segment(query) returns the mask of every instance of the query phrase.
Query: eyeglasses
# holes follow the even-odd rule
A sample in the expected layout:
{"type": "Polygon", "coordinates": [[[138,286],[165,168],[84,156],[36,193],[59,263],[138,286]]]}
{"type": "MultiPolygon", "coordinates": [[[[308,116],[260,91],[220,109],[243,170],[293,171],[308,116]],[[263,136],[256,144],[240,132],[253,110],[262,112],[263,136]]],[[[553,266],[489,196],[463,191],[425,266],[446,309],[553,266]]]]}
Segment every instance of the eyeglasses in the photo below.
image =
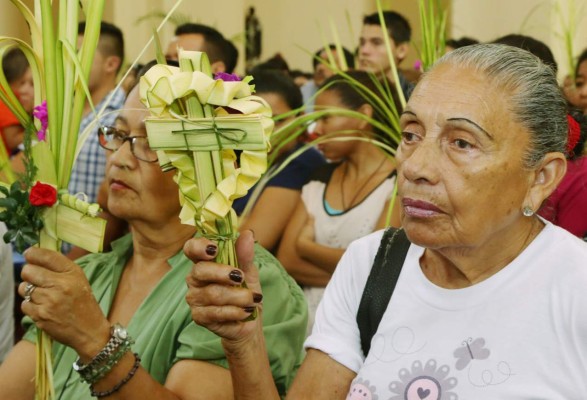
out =
{"type": "Polygon", "coordinates": [[[145,136],[131,136],[125,131],[109,126],[101,126],[98,130],[99,143],[101,147],[107,150],[116,151],[122,147],[127,140],[130,143],[131,151],[134,156],[139,160],[151,163],[158,161],[157,153],[150,148],[147,137],[145,136]]]}

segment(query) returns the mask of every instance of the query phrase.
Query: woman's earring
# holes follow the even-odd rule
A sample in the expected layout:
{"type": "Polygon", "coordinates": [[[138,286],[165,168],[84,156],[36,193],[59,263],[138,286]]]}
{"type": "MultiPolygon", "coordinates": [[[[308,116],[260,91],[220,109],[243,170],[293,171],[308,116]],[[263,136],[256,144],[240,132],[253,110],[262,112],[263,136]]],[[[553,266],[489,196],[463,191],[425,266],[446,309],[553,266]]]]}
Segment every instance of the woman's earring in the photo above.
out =
{"type": "Polygon", "coordinates": [[[529,217],[531,217],[534,213],[534,212],[530,206],[524,206],[522,211],[524,216],[529,217]]]}

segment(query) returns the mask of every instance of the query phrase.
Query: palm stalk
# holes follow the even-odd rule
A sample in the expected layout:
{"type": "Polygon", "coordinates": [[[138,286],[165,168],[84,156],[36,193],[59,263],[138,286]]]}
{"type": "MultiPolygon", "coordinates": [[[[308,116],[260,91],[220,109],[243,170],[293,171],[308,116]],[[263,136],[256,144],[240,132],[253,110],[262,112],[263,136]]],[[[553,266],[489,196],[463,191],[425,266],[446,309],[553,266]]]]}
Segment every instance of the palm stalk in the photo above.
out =
{"type": "Polygon", "coordinates": [[[565,18],[561,0],[557,0],[555,4],[555,9],[558,16],[562,32],[558,35],[562,38],[566,61],[570,76],[573,83],[575,82],[576,61],[574,40],[575,40],[578,23],[577,19],[577,15],[581,15],[577,7],[575,0],[568,0],[568,10],[566,18],[565,18]]]}
{"type": "MultiPolygon", "coordinates": [[[[23,15],[30,29],[32,46],[14,38],[0,38],[0,46],[15,44],[23,50],[29,62],[35,83],[35,104],[39,104],[45,99],[47,103],[48,123],[47,142],[41,142],[32,145],[32,138],[39,125],[35,126],[30,116],[26,114],[9,88],[4,75],[0,73],[0,99],[8,105],[25,128],[26,179],[28,184],[35,180],[50,184],[60,190],[66,190],[74,162],[80,123],[88,92],[85,82],[89,74],[98,40],[104,0],[93,0],[85,3],[87,24],[81,54],[76,53],[79,0],[63,0],[59,2],[58,20],[54,22],[52,0],[34,0],[34,13],[20,0],[10,0],[23,15]]],[[[44,227],[40,233],[39,246],[59,251],[62,237],[78,238],[77,245],[97,251],[101,249],[101,240],[104,226],[102,222],[95,222],[92,217],[85,220],[94,227],[88,229],[86,223],[80,222],[83,215],[87,215],[89,205],[74,201],[69,204],[62,203],[43,211],[44,227]],[[84,237],[86,233],[90,236],[95,233],[91,240],[84,237]],[[61,210],[58,220],[57,209],[61,210]]],[[[52,369],[51,338],[41,330],[37,330],[37,356],[35,384],[35,398],[39,400],[50,400],[54,398],[52,369]]]]}
{"type": "Polygon", "coordinates": [[[387,54],[391,68],[392,74],[392,80],[396,86],[401,106],[404,108],[406,103],[405,97],[401,88],[399,77],[393,54],[393,53],[389,36],[387,33],[388,31],[383,14],[383,8],[381,2],[381,0],[377,0],[376,3],[382,31],[387,54]]]}
{"type": "Polygon", "coordinates": [[[439,0],[419,0],[419,11],[422,33],[421,59],[424,71],[430,69],[437,59],[443,55],[445,50],[446,36],[446,28],[447,12],[442,7],[439,0]]]}

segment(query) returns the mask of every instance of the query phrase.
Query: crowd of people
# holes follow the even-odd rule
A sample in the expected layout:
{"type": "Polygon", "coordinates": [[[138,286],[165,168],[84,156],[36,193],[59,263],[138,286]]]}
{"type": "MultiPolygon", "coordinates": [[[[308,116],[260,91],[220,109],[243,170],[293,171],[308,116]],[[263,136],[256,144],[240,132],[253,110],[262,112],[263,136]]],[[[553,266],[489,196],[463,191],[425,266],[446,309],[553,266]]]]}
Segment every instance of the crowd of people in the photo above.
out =
{"type": "MultiPolygon", "coordinates": [[[[69,189],[99,203],[108,222],[105,254],[86,254],[82,249],[65,247],[64,254],[34,247],[27,250],[15,300],[10,246],[0,247],[0,399],[34,399],[37,328],[54,338],[54,381],[57,399],[111,398],[116,399],[416,399],[579,399],[587,392],[587,291],[587,118],[587,49],[579,56],[573,81],[557,82],[557,62],[547,45],[529,36],[511,34],[481,45],[469,37],[448,41],[446,54],[425,74],[402,66],[410,49],[411,26],[398,11],[383,12],[386,32],[377,13],[365,16],[355,52],[331,44],[313,53],[313,77],[300,84],[279,56],[251,68],[256,94],[272,107],[279,135],[273,138],[270,170],[245,197],[234,201],[240,232],[237,248],[240,269],[214,262],[219,244],[201,236],[196,227],[180,224],[180,199],[173,171],[161,171],[157,153],[149,148],[144,120],[149,112],[140,100],[138,81],[155,63],[137,67],[123,85],[117,85],[124,61],[124,39],[120,28],[104,21],[87,86],[94,106],[106,111],[98,121],[87,103],[79,134],[92,124],[97,132],[84,143],[74,168],[69,189]],[[25,333],[14,346],[14,303],[22,310],[25,333]],[[296,120],[317,115],[307,132],[292,137],[296,120]],[[380,102],[386,102],[395,117],[380,111],[380,102]],[[391,41],[392,57],[387,54],[385,36],[391,41]]],[[[213,74],[234,72],[240,53],[216,28],[188,22],[178,27],[164,54],[169,64],[177,65],[179,49],[207,52],[213,74]]],[[[3,57],[3,71],[27,113],[33,110],[33,81],[24,53],[14,49],[3,57]]],[[[0,104],[0,131],[5,148],[17,161],[24,130],[6,107],[0,104]]],[[[79,26],[79,41],[83,40],[84,23],[79,26]]]]}

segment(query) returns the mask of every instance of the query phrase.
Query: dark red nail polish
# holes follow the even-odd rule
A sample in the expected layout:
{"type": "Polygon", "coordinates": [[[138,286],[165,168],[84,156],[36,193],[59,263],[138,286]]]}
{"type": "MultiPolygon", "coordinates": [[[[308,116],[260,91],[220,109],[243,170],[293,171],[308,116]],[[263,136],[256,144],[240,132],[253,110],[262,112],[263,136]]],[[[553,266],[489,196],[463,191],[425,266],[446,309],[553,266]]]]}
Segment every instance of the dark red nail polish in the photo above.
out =
{"type": "Polygon", "coordinates": [[[263,299],[263,295],[259,293],[253,293],[253,301],[256,303],[260,303],[263,299]]]}
{"type": "Polygon", "coordinates": [[[248,313],[252,313],[254,312],[256,307],[252,306],[247,306],[249,307],[244,307],[243,310],[248,313]]]}
{"type": "Polygon", "coordinates": [[[206,254],[210,255],[208,256],[212,256],[216,255],[217,249],[218,248],[214,245],[208,245],[205,250],[206,254]]]}
{"type": "Polygon", "coordinates": [[[243,281],[243,276],[241,271],[236,269],[234,270],[233,270],[229,273],[229,277],[233,282],[240,283],[243,281]]]}

